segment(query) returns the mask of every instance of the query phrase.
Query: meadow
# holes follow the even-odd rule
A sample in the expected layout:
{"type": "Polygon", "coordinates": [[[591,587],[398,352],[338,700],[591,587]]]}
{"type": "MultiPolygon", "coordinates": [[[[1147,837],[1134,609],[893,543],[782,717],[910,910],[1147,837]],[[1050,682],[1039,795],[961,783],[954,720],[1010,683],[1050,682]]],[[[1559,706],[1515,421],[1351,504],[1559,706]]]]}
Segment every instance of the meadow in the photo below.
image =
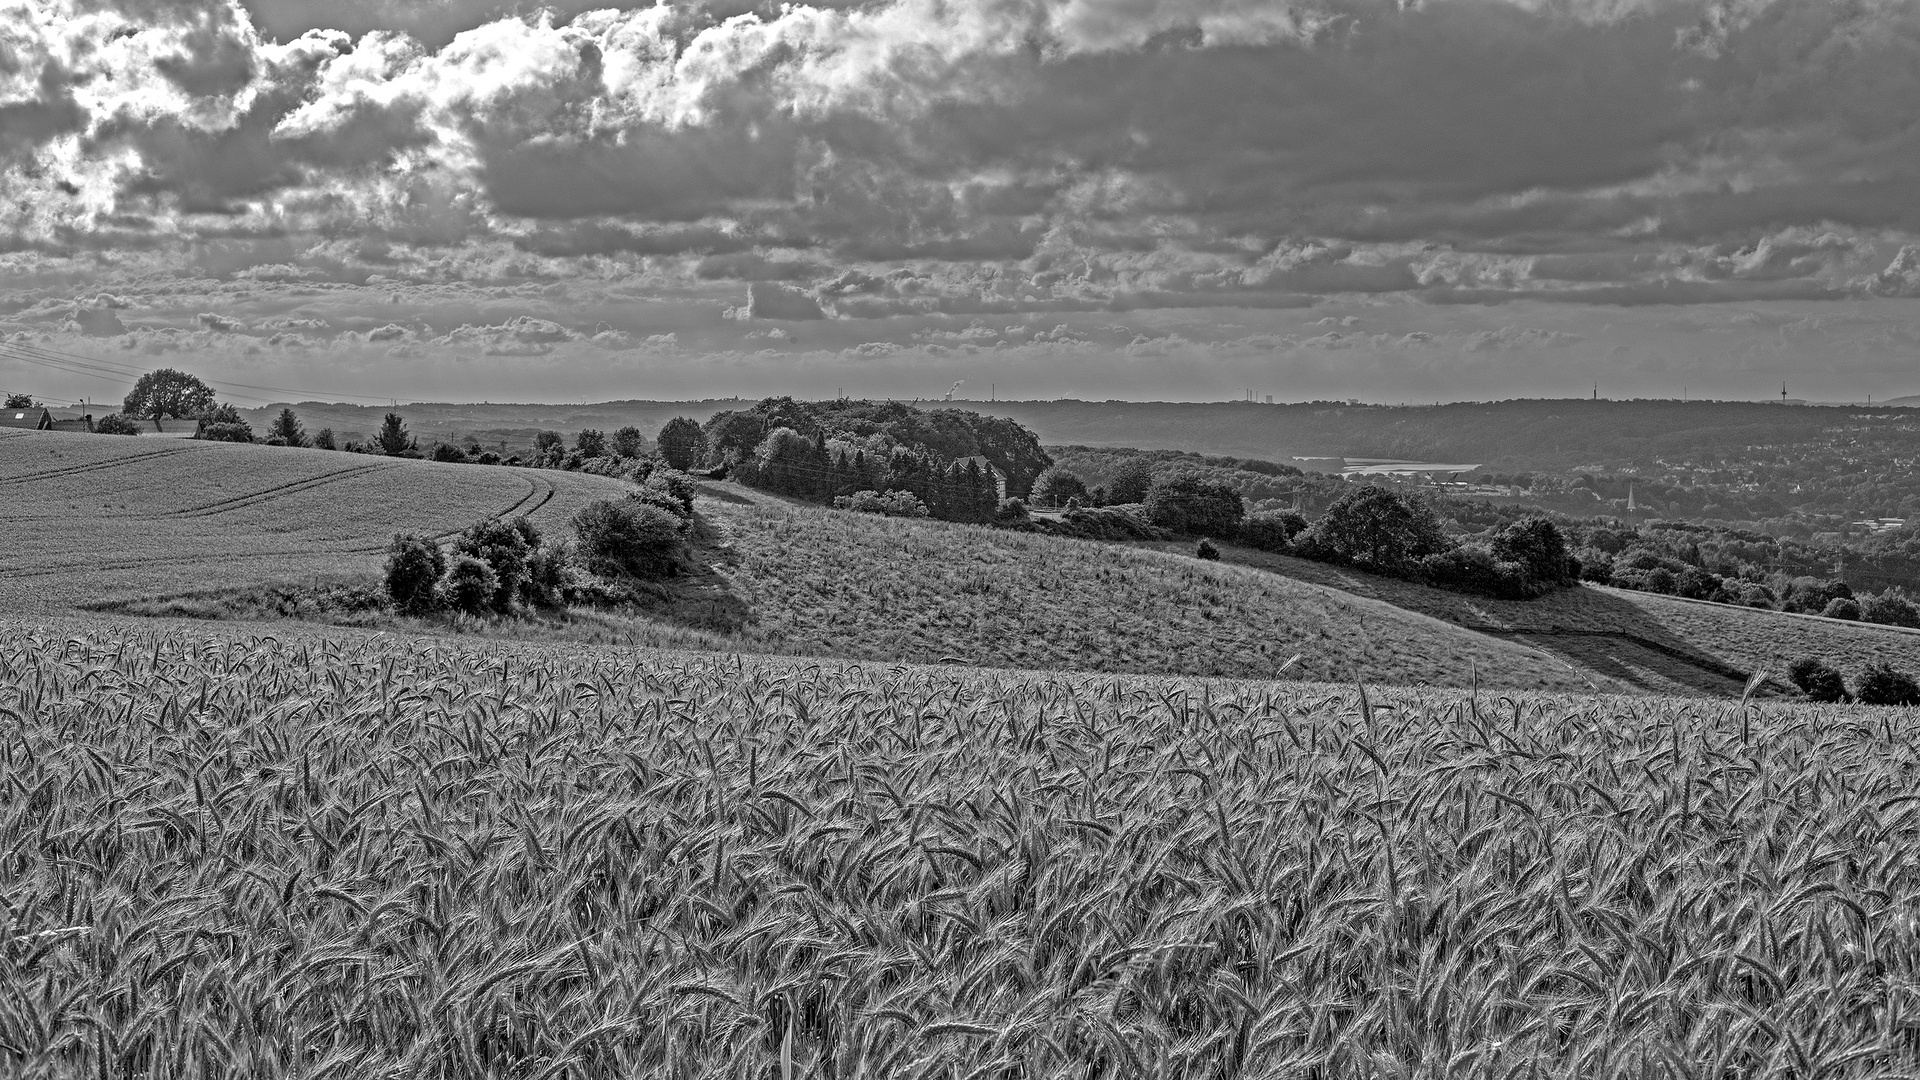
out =
{"type": "MultiPolygon", "coordinates": [[[[1585,584],[1525,602],[1469,596],[1347,568],[1223,543],[1219,545],[1223,560],[1303,583],[1320,585],[1547,650],[1586,671],[1659,694],[1738,696],[1749,673],[1763,669],[1779,676],[1793,659],[1810,655],[1851,674],[1870,663],[1885,662],[1902,671],[1920,672],[1920,634],[1890,627],[1703,602],[1585,584]]],[[[1136,547],[1173,552],[1185,551],[1183,544],[1144,541],[1136,547]]]]}
{"type": "Polygon", "coordinates": [[[593,499],[619,496],[626,486],[609,478],[572,473],[433,463],[313,450],[50,432],[0,432],[0,497],[8,502],[8,546],[0,555],[0,602],[12,610],[59,610],[83,603],[219,586],[375,573],[388,538],[400,530],[450,536],[482,516],[526,515],[542,528],[561,528],[578,507],[593,499]]]}
{"type": "Polygon", "coordinates": [[[1250,678],[1361,679],[1399,684],[1466,685],[1477,676],[1485,686],[1570,690],[1631,689],[1631,684],[1573,670],[1561,659],[1526,644],[1479,634],[1391,604],[1245,567],[1198,561],[1186,549],[1177,554],[953,523],[844,512],[794,503],[731,486],[709,486],[699,507],[718,535],[702,554],[712,572],[684,582],[666,614],[705,630],[726,630],[736,648],[849,658],[934,662],[949,658],[985,666],[1250,678]],[[707,623],[703,606],[742,613],[733,623],[707,623]]]}
{"type": "Polygon", "coordinates": [[[1860,708],[1009,673],[308,632],[13,617],[0,639],[0,1070],[21,1077],[829,1077],[1890,1076],[1920,1068],[1920,750],[1911,713],[1860,708]]]}

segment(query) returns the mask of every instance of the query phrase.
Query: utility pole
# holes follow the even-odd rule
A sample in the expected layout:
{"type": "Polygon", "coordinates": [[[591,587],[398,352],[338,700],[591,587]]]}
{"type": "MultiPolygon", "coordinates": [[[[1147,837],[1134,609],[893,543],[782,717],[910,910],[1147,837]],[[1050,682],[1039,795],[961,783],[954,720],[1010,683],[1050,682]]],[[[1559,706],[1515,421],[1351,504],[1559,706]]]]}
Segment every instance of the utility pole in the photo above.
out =
{"type": "Polygon", "coordinates": [[[1783,381],[1781,395],[1781,399],[1783,406],[1787,403],[1787,385],[1785,381],[1783,381]]]}

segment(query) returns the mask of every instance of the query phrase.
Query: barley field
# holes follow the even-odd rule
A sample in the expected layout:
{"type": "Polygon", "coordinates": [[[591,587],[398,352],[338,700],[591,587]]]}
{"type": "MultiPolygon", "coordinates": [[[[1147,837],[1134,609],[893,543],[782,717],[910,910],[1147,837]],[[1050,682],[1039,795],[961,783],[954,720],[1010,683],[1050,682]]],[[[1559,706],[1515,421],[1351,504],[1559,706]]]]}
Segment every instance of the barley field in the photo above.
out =
{"type": "Polygon", "coordinates": [[[1920,755],[1910,711],[991,672],[302,632],[14,618],[0,635],[0,1074],[22,1077],[741,1077],[1854,1077],[1910,1075],[1920,1063],[1920,755]]]}
{"type": "Polygon", "coordinates": [[[8,542],[0,557],[0,602],[10,609],[51,611],[102,600],[333,574],[366,575],[377,570],[386,541],[396,530],[451,535],[481,516],[526,514],[542,527],[563,529],[568,516],[585,502],[620,494],[626,486],[608,478],[550,471],[437,463],[321,451],[171,439],[108,437],[76,433],[13,431],[0,434],[0,496],[10,504],[8,542]]]}

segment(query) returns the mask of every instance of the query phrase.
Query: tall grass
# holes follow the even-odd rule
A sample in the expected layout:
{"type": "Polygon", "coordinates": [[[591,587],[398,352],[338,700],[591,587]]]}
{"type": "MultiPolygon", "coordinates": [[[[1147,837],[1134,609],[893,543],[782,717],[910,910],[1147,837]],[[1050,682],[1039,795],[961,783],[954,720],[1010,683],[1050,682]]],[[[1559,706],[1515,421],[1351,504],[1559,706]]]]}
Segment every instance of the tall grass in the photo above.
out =
{"type": "Polygon", "coordinates": [[[845,663],[303,638],[111,628],[12,631],[0,638],[0,1068],[7,1076],[814,1077],[1881,1076],[1920,1066],[1920,758],[1910,712],[1113,678],[983,675],[845,663]]]}

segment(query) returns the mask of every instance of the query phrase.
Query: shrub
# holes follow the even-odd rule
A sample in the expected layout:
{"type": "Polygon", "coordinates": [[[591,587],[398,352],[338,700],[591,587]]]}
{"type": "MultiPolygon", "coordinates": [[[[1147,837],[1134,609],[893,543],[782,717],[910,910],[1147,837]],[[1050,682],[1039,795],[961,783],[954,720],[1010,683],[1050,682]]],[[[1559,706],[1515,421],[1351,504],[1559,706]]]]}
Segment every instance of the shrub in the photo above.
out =
{"type": "Polygon", "coordinates": [[[1030,490],[1030,499],[1035,503],[1042,503],[1051,506],[1064,504],[1073,499],[1085,497],[1088,492],[1085,484],[1078,476],[1058,465],[1046,467],[1036,478],[1030,490]]]}
{"type": "Polygon", "coordinates": [[[1723,580],[1719,577],[1697,566],[1688,566],[1675,575],[1674,591],[1676,595],[1692,599],[1709,600],[1723,594],[1723,580]]]}
{"type": "Polygon", "coordinates": [[[1850,621],[1859,621],[1862,617],[1862,607],[1856,600],[1846,597],[1838,597],[1833,599],[1822,609],[1821,614],[1826,617],[1850,621]]]}
{"type": "Polygon", "coordinates": [[[1838,671],[1814,657],[1803,657],[1794,661],[1788,668],[1788,678],[1813,701],[1831,703],[1843,701],[1847,695],[1842,676],[1838,671]]]}
{"type": "Polygon", "coordinates": [[[656,441],[662,457],[672,468],[683,471],[690,470],[700,464],[708,454],[708,438],[696,421],[682,417],[676,417],[666,423],[658,434],[656,441]]]}
{"type": "Polygon", "coordinates": [[[585,428],[576,435],[575,449],[584,458],[605,457],[609,452],[608,440],[603,432],[597,429],[585,428]]]}
{"type": "Polygon", "coordinates": [[[321,428],[313,437],[312,444],[314,448],[330,451],[338,449],[332,428],[321,428]]]}
{"type": "Polygon", "coordinates": [[[1027,507],[1024,501],[1018,498],[1008,498],[999,502],[995,512],[995,520],[1007,524],[1018,524],[1030,522],[1031,518],[1027,507]]]}
{"type": "Polygon", "coordinates": [[[692,478],[681,472],[669,469],[658,469],[649,472],[640,484],[640,491],[669,509],[677,516],[686,519],[691,518],[696,490],[692,478]]]}
{"type": "Polygon", "coordinates": [[[1920,705],[1920,686],[1907,674],[1893,670],[1885,661],[1864,670],[1857,679],[1853,695],[1862,704],[1877,705],[1906,706],[1920,705]]]}
{"type": "Polygon", "coordinates": [[[137,435],[141,433],[140,425],[132,418],[122,413],[112,413],[95,422],[94,431],[99,434],[122,435],[137,435]]]}
{"type": "Polygon", "coordinates": [[[1529,599],[1553,586],[1530,578],[1525,565],[1517,561],[1500,559],[1490,547],[1475,543],[1461,545],[1446,551],[1427,554],[1420,559],[1416,576],[1432,585],[1454,591],[1474,593],[1505,599],[1529,599]]]}
{"type": "Polygon", "coordinates": [[[1235,536],[1245,509],[1240,492],[1226,483],[1204,479],[1195,474],[1182,472],[1156,478],[1142,503],[1146,519],[1154,525],[1177,533],[1235,536]]]}
{"type": "Polygon", "coordinates": [[[507,611],[520,591],[527,572],[528,553],[539,544],[539,531],[523,518],[515,519],[487,518],[471,524],[452,545],[454,553],[477,559],[486,564],[495,577],[495,586],[489,602],[497,611],[507,611]]]}
{"type": "Polygon", "coordinates": [[[1152,483],[1153,475],[1151,463],[1146,458],[1136,457],[1123,462],[1111,476],[1107,485],[1107,498],[1110,503],[1123,504],[1143,502],[1152,483]]]}
{"type": "Polygon", "coordinates": [[[1309,526],[1304,517],[1291,511],[1261,511],[1247,516],[1241,523],[1239,534],[1240,542],[1256,549],[1276,553],[1284,553],[1292,550],[1292,540],[1309,526]]]}
{"type": "Polygon", "coordinates": [[[468,461],[468,454],[458,446],[444,442],[437,442],[432,449],[430,456],[432,460],[439,462],[464,463],[468,461]]]}
{"type": "Polygon", "coordinates": [[[1577,576],[1577,562],[1571,558],[1563,536],[1554,522],[1536,515],[1530,515],[1497,531],[1491,539],[1490,548],[1492,554],[1498,561],[1518,563],[1529,580],[1546,585],[1557,585],[1569,582],[1577,576]]]}
{"type": "Polygon", "coordinates": [[[569,584],[572,559],[567,548],[559,544],[542,544],[527,553],[525,571],[520,583],[520,599],[528,605],[535,607],[553,607],[560,603],[569,584]]]}
{"type": "Polygon", "coordinates": [[[252,428],[244,422],[210,422],[200,426],[195,438],[210,441],[221,441],[237,443],[250,443],[254,441],[252,428]]]}
{"type": "Polygon", "coordinates": [[[1614,562],[1612,556],[1595,548],[1586,548],[1581,555],[1581,580],[1601,585],[1608,585],[1613,583],[1614,562]]]}
{"type": "Polygon", "coordinates": [[[565,444],[564,438],[558,431],[544,430],[536,433],[533,443],[534,459],[563,455],[565,444]]]}
{"type": "Polygon", "coordinates": [[[1920,628],[1920,609],[1905,597],[1891,590],[1875,596],[1868,596],[1860,601],[1860,618],[1865,621],[1885,625],[1920,628]]]}
{"type": "Polygon", "coordinates": [[[384,584],[387,593],[402,612],[417,613],[430,610],[436,602],[435,587],[445,569],[445,557],[431,538],[413,534],[396,534],[390,543],[384,573],[384,584]]]}
{"type": "Polygon", "coordinates": [[[1195,554],[1198,559],[1209,561],[1216,561],[1220,559],[1220,553],[1216,546],[1208,538],[1202,538],[1198,543],[1195,554]]]}
{"type": "Polygon", "coordinates": [[[589,504],[573,516],[572,523],[578,538],[580,556],[589,571],[604,576],[626,576],[647,580],[669,576],[678,571],[687,522],[662,508],[631,498],[619,500],[600,500],[589,504]]]}
{"type": "Polygon", "coordinates": [[[466,554],[456,554],[452,560],[440,585],[441,600],[450,608],[464,613],[478,615],[492,606],[499,589],[499,579],[485,561],[466,554]]]}
{"type": "Polygon", "coordinates": [[[1410,573],[1425,556],[1442,552],[1452,546],[1441,531],[1438,520],[1427,506],[1382,487],[1364,486],[1341,495],[1302,537],[1302,554],[1331,561],[1360,563],[1383,573],[1410,573]]]}
{"type": "Polygon", "coordinates": [[[891,490],[883,494],[870,490],[863,490],[848,496],[835,497],[834,506],[839,509],[897,517],[920,518],[928,517],[930,512],[921,500],[911,492],[900,490],[891,490]]]}
{"type": "Polygon", "coordinates": [[[486,465],[498,465],[502,463],[502,458],[497,452],[489,451],[483,451],[473,459],[476,463],[486,465]]]}
{"type": "Polygon", "coordinates": [[[1832,581],[1803,575],[1792,580],[1784,589],[1781,598],[1781,610],[1803,613],[1821,613],[1833,600],[1854,597],[1851,589],[1844,581],[1832,581]]]}
{"type": "Polygon", "coordinates": [[[639,427],[628,425],[617,429],[612,434],[610,443],[611,451],[615,456],[625,458],[639,458],[646,453],[646,440],[639,427]]]}

